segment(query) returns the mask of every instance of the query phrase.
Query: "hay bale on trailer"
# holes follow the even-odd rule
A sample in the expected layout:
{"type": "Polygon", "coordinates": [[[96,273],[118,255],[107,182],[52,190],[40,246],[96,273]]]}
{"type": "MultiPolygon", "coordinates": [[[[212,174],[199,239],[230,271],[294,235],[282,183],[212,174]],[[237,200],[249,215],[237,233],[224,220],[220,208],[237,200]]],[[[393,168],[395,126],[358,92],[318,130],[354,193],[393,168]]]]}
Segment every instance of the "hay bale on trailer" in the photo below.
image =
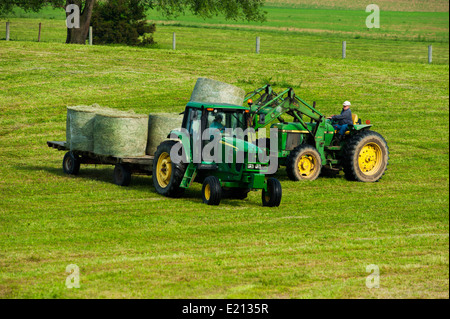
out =
{"type": "Polygon", "coordinates": [[[70,150],[89,151],[89,152],[93,151],[93,141],[94,119],[99,109],[97,105],[90,106],[82,105],[80,106],[75,106],[67,107],[66,132],[66,140],[67,146],[70,150]]]}
{"type": "Polygon", "coordinates": [[[96,115],[94,125],[94,153],[100,155],[122,157],[144,156],[146,151],[148,132],[148,116],[146,115],[114,110],[103,110],[96,115]]]}
{"type": "Polygon", "coordinates": [[[190,99],[191,102],[219,103],[233,104],[236,105],[242,105],[245,96],[245,92],[244,90],[233,85],[218,81],[206,78],[198,78],[190,99]]]}
{"type": "Polygon", "coordinates": [[[167,140],[167,137],[171,130],[181,128],[182,124],[183,116],[177,113],[155,113],[149,115],[148,128],[148,140],[146,150],[146,154],[153,156],[157,148],[163,141],[167,140]]]}

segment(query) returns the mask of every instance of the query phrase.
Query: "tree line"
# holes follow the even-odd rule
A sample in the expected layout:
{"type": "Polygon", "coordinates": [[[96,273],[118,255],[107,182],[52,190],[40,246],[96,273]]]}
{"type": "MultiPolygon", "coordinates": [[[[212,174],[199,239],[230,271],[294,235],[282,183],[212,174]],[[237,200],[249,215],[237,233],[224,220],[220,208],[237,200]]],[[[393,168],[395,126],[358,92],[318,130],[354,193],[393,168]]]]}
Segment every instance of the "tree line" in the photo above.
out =
{"type": "MultiPolygon", "coordinates": [[[[76,5],[79,9],[79,28],[67,27],[66,43],[79,44],[85,44],[90,26],[94,27],[94,38],[97,44],[108,43],[121,43],[131,45],[153,44],[152,34],[155,30],[155,25],[147,22],[147,11],[154,8],[159,11],[166,17],[175,17],[186,12],[190,12],[203,18],[210,18],[221,14],[228,20],[265,21],[266,14],[263,10],[264,0],[141,0],[19,0],[0,0],[0,16],[12,13],[15,7],[23,8],[27,12],[31,11],[38,12],[47,6],[64,10],[70,5],[76,5]]],[[[74,11],[66,10],[66,18],[70,18],[74,11]]]]}

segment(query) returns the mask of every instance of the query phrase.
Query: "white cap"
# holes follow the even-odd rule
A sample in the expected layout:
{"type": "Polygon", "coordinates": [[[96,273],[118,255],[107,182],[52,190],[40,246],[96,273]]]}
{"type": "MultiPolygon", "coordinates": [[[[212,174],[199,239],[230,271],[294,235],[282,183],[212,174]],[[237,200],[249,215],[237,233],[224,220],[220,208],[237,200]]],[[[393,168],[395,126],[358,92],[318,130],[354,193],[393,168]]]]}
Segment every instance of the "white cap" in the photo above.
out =
{"type": "Polygon", "coordinates": [[[343,106],[351,106],[351,103],[349,101],[345,101],[343,104],[343,106]]]}

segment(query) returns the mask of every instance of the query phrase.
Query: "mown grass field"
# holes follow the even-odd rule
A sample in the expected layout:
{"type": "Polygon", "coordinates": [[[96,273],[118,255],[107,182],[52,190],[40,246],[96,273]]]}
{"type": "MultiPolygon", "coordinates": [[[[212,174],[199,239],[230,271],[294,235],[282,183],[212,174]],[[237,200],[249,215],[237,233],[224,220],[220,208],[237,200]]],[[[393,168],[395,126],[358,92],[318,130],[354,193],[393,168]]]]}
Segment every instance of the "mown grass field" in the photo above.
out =
{"type": "MultiPolygon", "coordinates": [[[[363,0],[335,0],[331,1],[327,0],[267,0],[266,4],[270,6],[279,6],[291,8],[304,9],[314,8],[315,9],[335,9],[358,10],[363,10],[369,4],[363,0]]],[[[412,12],[447,12],[449,9],[449,2],[445,0],[430,0],[426,1],[420,0],[398,0],[394,1],[390,0],[380,0],[376,1],[381,10],[389,11],[412,12]]]]}
{"type": "MultiPolygon", "coordinates": [[[[254,40],[254,32],[226,27],[206,27],[160,26],[156,37],[160,46],[155,48],[133,48],[118,46],[69,46],[53,40],[41,43],[26,41],[0,41],[0,268],[0,298],[449,298],[449,138],[449,90],[448,43],[442,43],[442,55],[431,65],[426,64],[426,51],[413,50],[409,59],[400,54],[389,59],[364,55],[363,51],[390,44],[402,52],[428,43],[405,38],[400,41],[361,38],[361,52],[344,60],[340,59],[339,37],[336,41],[337,57],[320,46],[335,39],[327,34],[305,35],[290,31],[265,31],[264,36],[285,37],[288,43],[300,37],[313,39],[310,50],[298,52],[284,50],[273,41],[267,43],[267,52],[258,55],[231,45],[224,50],[224,39],[244,37],[254,40]],[[93,103],[143,113],[183,110],[198,77],[208,77],[230,83],[250,91],[270,80],[279,89],[291,85],[305,101],[317,101],[317,108],[325,114],[337,113],[343,100],[352,101],[352,110],[364,120],[369,118],[388,143],[391,154],[388,172],[379,183],[367,184],[346,181],[341,173],[337,178],[320,178],[313,182],[289,182],[283,169],[275,175],[282,181],[283,198],[280,208],[262,208],[260,194],[254,191],[245,201],[223,200],[219,207],[208,207],[201,202],[201,185],[196,185],[181,199],[168,199],[156,194],[149,176],[134,176],[130,187],[122,188],[112,183],[112,166],[83,166],[78,177],[64,175],[61,168],[63,153],[47,148],[46,140],[65,140],[66,106],[93,103]],[[80,266],[80,289],[67,289],[65,269],[70,263],[80,266]],[[370,263],[380,267],[380,289],[366,288],[367,267],[370,263]],[[162,35],[179,34],[179,50],[172,51],[162,35]],[[218,41],[208,43],[206,35],[216,31],[218,41]]],[[[55,37],[62,30],[55,26],[55,37]]],[[[56,18],[44,21],[59,23],[56,18]]]]}

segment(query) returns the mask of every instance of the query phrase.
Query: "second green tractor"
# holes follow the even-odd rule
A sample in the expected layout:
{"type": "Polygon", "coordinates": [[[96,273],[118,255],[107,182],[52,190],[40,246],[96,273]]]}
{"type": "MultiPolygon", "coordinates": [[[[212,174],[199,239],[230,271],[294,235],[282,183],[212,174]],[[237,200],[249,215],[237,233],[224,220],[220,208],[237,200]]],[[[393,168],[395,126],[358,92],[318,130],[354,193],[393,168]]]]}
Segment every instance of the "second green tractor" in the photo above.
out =
{"type": "MultiPolygon", "coordinates": [[[[256,129],[270,126],[278,132],[277,149],[271,151],[277,153],[279,164],[285,166],[288,177],[292,180],[314,180],[320,175],[337,175],[341,169],[348,180],[364,182],[375,182],[381,179],[387,168],[389,157],[389,149],[385,140],[379,133],[372,131],[370,121],[363,125],[356,114],[353,114],[353,125],[350,125],[343,138],[338,138],[338,133],[333,126],[333,122],[328,119],[315,108],[315,103],[311,105],[295,95],[294,91],[290,88],[280,93],[275,93],[269,84],[248,94],[244,102],[249,104],[251,119],[251,125],[256,129]],[[293,118],[293,122],[286,122],[282,116],[287,115],[293,118]]],[[[266,150],[270,152],[270,143],[268,138],[262,145],[266,145],[266,150]]],[[[261,146],[261,138],[257,144],[261,146]]]]}

